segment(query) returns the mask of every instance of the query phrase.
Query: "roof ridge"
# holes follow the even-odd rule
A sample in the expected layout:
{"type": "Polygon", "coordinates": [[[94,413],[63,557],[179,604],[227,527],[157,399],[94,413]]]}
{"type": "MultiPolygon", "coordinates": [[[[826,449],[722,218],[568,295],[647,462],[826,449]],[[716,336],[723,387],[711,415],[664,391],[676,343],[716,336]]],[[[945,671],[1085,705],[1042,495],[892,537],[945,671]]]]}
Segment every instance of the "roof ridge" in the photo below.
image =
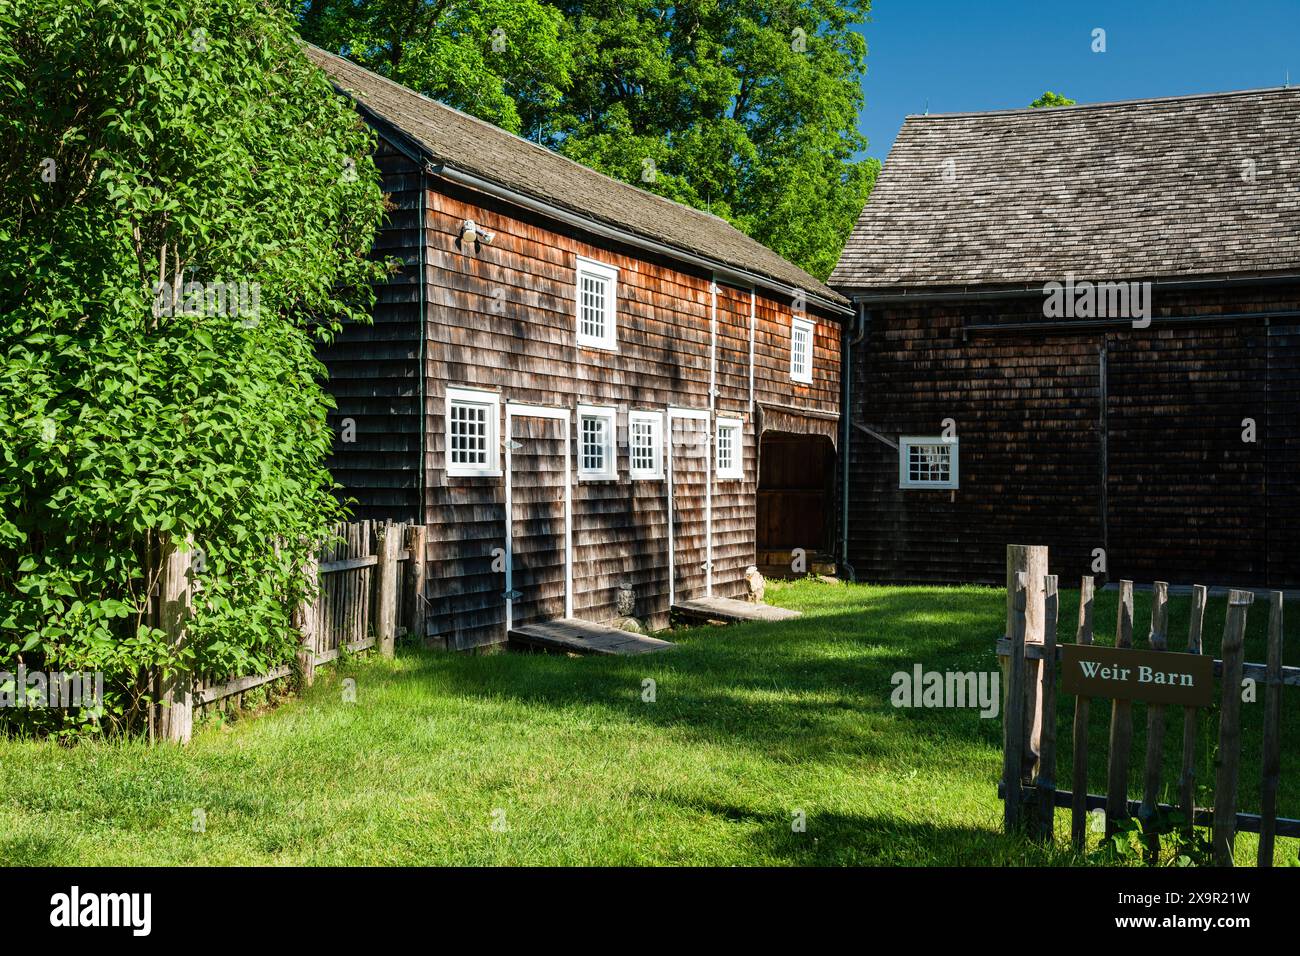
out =
{"type": "Polygon", "coordinates": [[[904,120],[927,120],[984,116],[1023,115],[1053,115],[1062,113],[1096,109],[1117,108],[1138,105],[1172,103],[1181,101],[1224,98],[1251,95],[1282,93],[1300,94],[1300,86],[1278,86],[1270,87],[1157,97],[1149,97],[1076,104],[1046,108],[1026,107],[937,113],[907,114],[904,120]]]}

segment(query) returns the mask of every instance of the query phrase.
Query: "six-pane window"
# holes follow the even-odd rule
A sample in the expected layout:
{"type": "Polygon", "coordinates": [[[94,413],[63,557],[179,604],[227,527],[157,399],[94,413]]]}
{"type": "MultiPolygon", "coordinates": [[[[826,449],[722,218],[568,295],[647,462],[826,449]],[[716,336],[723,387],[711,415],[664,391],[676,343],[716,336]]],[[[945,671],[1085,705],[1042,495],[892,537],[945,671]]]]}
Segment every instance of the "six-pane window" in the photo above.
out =
{"type": "Polygon", "coordinates": [[[716,476],[722,480],[732,480],[739,479],[743,476],[742,461],[742,422],[737,419],[718,419],[716,438],[716,476]]]}
{"type": "Polygon", "coordinates": [[[811,383],[812,375],[814,324],[806,319],[793,318],[791,330],[791,378],[797,382],[811,383]]]}
{"type": "Polygon", "coordinates": [[[577,267],[577,341],[580,346],[614,350],[617,343],[616,331],[617,269],[599,262],[579,257],[577,267]]]}
{"type": "Polygon", "coordinates": [[[630,476],[635,479],[656,479],[662,477],[663,436],[663,418],[661,412],[631,411],[629,415],[629,436],[630,476]]]}
{"type": "Polygon", "coordinates": [[[615,409],[589,406],[579,406],[579,429],[578,433],[579,447],[579,479],[617,479],[614,439],[615,427],[615,409]]]}
{"type": "Polygon", "coordinates": [[[958,443],[956,438],[928,437],[904,437],[899,440],[899,479],[901,488],[940,488],[955,489],[959,487],[958,463],[958,443]]]}
{"type": "Polygon", "coordinates": [[[499,396],[495,393],[472,389],[448,388],[446,400],[446,428],[447,474],[451,476],[500,476],[498,430],[499,396]]]}

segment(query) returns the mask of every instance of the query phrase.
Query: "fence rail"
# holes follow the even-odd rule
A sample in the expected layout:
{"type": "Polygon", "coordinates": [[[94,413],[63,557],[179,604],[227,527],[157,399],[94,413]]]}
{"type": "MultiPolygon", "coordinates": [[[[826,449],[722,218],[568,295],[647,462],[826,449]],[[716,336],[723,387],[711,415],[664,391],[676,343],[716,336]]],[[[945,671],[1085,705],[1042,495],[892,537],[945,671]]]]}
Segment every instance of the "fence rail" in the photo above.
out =
{"type": "MultiPolygon", "coordinates": [[[[1276,836],[1300,837],[1300,821],[1278,816],[1277,793],[1280,779],[1281,701],[1284,686],[1300,686],[1300,668],[1283,666],[1283,593],[1270,593],[1266,664],[1244,661],[1244,635],[1253,592],[1230,590],[1220,660],[1213,660],[1212,674],[1218,678],[1220,707],[1213,807],[1195,806],[1197,725],[1202,707],[1147,701],[1141,800],[1130,799],[1128,792],[1133,732],[1132,700],[1116,695],[1111,699],[1106,795],[1087,793],[1090,696],[1077,694],[1072,732],[1073,760],[1071,790],[1056,785],[1057,664],[1066,655],[1058,641],[1057,577],[1046,574],[1047,548],[1008,545],[1007,635],[997,642],[1004,673],[1004,769],[997,796],[1004,801],[1004,823],[1008,833],[1023,828],[1044,842],[1053,839],[1056,807],[1071,808],[1071,841],[1077,850],[1085,847],[1088,811],[1105,809],[1105,837],[1113,836],[1127,818],[1139,821],[1146,858],[1153,861],[1159,856],[1162,818],[1178,812],[1185,831],[1197,825],[1210,827],[1213,861],[1221,866],[1232,866],[1236,832],[1259,832],[1258,866],[1272,866],[1276,836]],[[1246,676],[1265,688],[1262,749],[1261,809],[1258,814],[1238,812],[1237,797],[1241,751],[1241,687],[1246,676]],[[1167,716],[1170,710],[1183,712],[1177,806],[1160,802],[1167,716]]],[[[1168,585],[1158,581],[1153,585],[1148,650],[1157,654],[1168,652],[1168,585]]],[[[1120,581],[1115,648],[1133,648],[1133,581],[1120,581]]],[[[1082,578],[1075,645],[1093,644],[1094,579],[1086,575],[1082,578]]],[[[1192,611],[1185,654],[1201,655],[1207,589],[1199,584],[1192,589],[1192,611]]]]}
{"type": "MultiPolygon", "coordinates": [[[[155,678],[157,702],[150,727],[155,739],[186,743],[191,737],[194,714],[274,681],[296,676],[300,686],[311,686],[316,666],[337,659],[342,651],[359,651],[375,647],[385,656],[392,656],[397,638],[409,632],[423,637],[425,622],[425,551],[428,538],[425,526],[365,521],[338,525],[332,529],[329,542],[309,561],[306,570],[312,598],[293,610],[294,623],[302,638],[297,660],[255,675],[181,674],[155,678]]],[[[194,549],[172,548],[165,554],[154,618],[176,646],[183,644],[196,584],[193,564],[194,549]]]]}

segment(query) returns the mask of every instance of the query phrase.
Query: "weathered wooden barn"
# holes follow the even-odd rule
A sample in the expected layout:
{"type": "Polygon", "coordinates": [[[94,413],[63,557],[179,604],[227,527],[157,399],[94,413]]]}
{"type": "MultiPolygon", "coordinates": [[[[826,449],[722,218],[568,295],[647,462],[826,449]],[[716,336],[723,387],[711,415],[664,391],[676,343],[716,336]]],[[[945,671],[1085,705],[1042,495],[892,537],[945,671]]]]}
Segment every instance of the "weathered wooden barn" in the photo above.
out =
{"type": "Polygon", "coordinates": [[[864,322],[851,336],[845,373],[851,395],[844,545],[848,563],[861,579],[925,582],[999,582],[1007,542],[1050,545],[1054,572],[1071,576],[1103,568],[1110,578],[1280,586],[1300,586],[1300,89],[1289,88],[1070,107],[908,117],[829,283],[863,310],[864,322]]]}
{"type": "Polygon", "coordinates": [[[654,627],[666,626],[673,601],[703,597],[741,598],[745,571],[763,549],[827,551],[832,547],[834,448],[838,433],[841,334],[852,313],[843,297],[720,219],[621,183],[313,47],[308,53],[380,135],[376,158],[393,208],[376,250],[407,264],[380,292],[372,327],[350,327],[322,353],[338,408],[332,418],[338,437],[330,467],[361,517],[428,524],[427,642],[454,649],[503,642],[509,625],[567,617],[599,622],[618,618],[620,592],[635,599],[635,616],[654,627]]]}

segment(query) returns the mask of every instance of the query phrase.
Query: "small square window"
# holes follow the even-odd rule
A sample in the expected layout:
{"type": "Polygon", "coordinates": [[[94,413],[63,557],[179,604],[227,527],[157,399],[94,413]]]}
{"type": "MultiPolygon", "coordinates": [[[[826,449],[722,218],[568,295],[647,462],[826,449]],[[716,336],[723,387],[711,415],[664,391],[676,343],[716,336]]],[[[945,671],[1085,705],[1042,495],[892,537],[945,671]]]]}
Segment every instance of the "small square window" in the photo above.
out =
{"type": "Polygon", "coordinates": [[[899,441],[899,488],[912,488],[955,489],[959,487],[958,460],[958,440],[954,438],[904,436],[899,441]]]}
{"type": "Polygon", "coordinates": [[[474,389],[448,388],[446,398],[446,474],[453,477],[500,476],[499,451],[499,408],[500,398],[497,393],[474,389]]]}
{"type": "Polygon", "coordinates": [[[578,411],[578,479],[583,480],[617,480],[615,436],[616,422],[615,408],[580,405],[578,411]]]}
{"type": "Polygon", "coordinates": [[[659,479],[663,477],[663,417],[661,412],[631,411],[628,416],[629,426],[629,476],[634,479],[659,479]]]}
{"type": "Polygon", "coordinates": [[[580,257],[577,262],[576,300],[577,306],[577,342],[579,346],[611,350],[615,350],[617,346],[616,324],[617,304],[617,268],[580,257]]]}
{"type": "Polygon", "coordinates": [[[814,324],[807,319],[793,318],[791,329],[791,378],[795,381],[803,383],[812,383],[814,324]]]}
{"type": "Polygon", "coordinates": [[[721,419],[717,419],[716,441],[716,477],[720,480],[739,480],[743,478],[743,423],[737,419],[721,419]]]}

